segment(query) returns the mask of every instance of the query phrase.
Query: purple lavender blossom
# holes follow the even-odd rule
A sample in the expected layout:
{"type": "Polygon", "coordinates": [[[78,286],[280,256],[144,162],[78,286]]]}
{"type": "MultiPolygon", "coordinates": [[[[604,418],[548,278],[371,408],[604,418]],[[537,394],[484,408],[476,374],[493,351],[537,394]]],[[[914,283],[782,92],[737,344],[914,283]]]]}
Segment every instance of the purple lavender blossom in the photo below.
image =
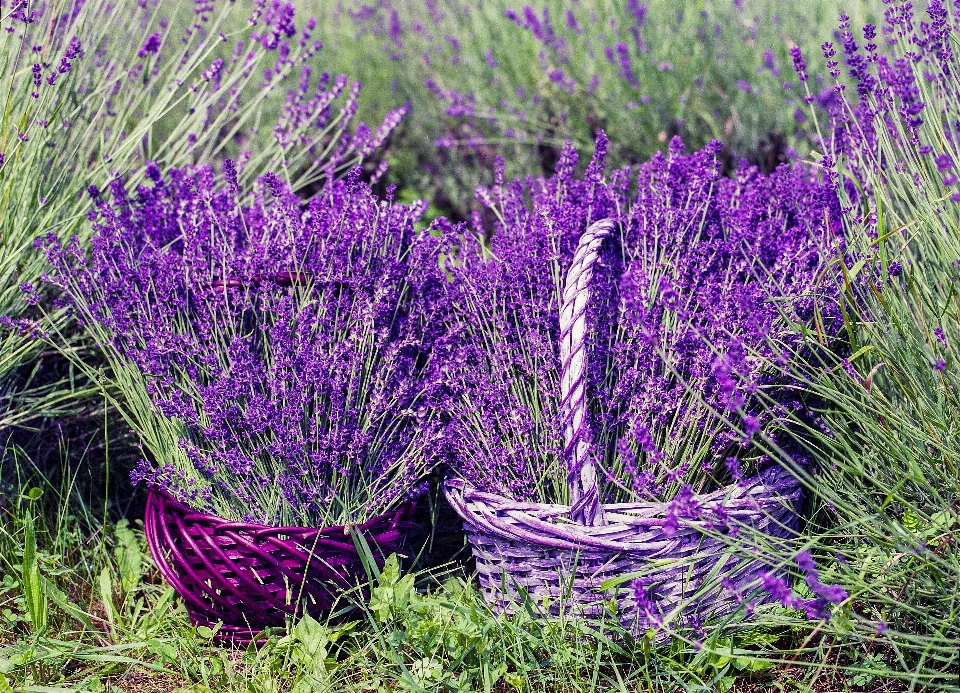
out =
{"type": "Polygon", "coordinates": [[[290,3],[279,0],[273,0],[263,13],[261,22],[267,33],[254,33],[254,39],[258,41],[264,49],[275,50],[280,47],[282,41],[286,38],[290,38],[296,35],[297,29],[294,21],[295,7],[290,3]]]}
{"type": "Polygon", "coordinates": [[[663,618],[657,600],[653,595],[654,590],[653,581],[648,578],[638,578],[631,581],[630,585],[636,605],[637,612],[643,624],[649,627],[658,627],[662,622],[663,618]]]}
{"type": "Polygon", "coordinates": [[[806,82],[808,79],[807,67],[806,62],[799,47],[793,45],[790,49],[794,69],[797,74],[798,78],[801,82],[806,82]]]}
{"type": "Polygon", "coordinates": [[[800,551],[795,558],[795,562],[804,575],[804,579],[807,585],[814,594],[816,598],[801,602],[799,607],[794,603],[789,604],[781,599],[784,604],[793,608],[802,608],[809,619],[830,619],[829,605],[840,603],[847,599],[848,593],[837,585],[827,585],[820,582],[815,560],[809,551],[800,551]]]}
{"type": "Polygon", "coordinates": [[[803,604],[802,600],[795,595],[785,579],[771,573],[766,573],[762,579],[762,587],[774,600],[778,601],[784,606],[788,608],[798,609],[802,608],[803,604]]]}
{"type": "Polygon", "coordinates": [[[763,59],[764,67],[775,77],[779,77],[781,73],[776,64],[774,54],[770,48],[764,50],[763,59]]]}
{"type": "Polygon", "coordinates": [[[148,55],[157,54],[161,46],[161,37],[159,33],[154,33],[146,39],[142,47],[138,51],[137,56],[142,59],[147,57],[148,55]]]}

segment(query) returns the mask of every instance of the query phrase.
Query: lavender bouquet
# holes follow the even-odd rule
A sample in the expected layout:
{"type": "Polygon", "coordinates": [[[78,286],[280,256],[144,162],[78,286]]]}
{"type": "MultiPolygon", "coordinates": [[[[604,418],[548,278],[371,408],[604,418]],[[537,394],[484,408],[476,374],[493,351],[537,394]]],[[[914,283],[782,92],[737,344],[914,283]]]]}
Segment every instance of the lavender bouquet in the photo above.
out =
{"type": "Polygon", "coordinates": [[[753,402],[759,388],[769,385],[759,367],[762,357],[775,359],[778,340],[787,340],[798,324],[835,331],[836,303],[820,281],[828,265],[822,249],[837,244],[840,211],[833,187],[802,167],[782,166],[769,176],[743,163],[732,179],[720,176],[717,142],[696,153],[687,155],[678,139],[635,172],[623,168],[604,178],[605,137],[600,134],[594,156],[582,177],[576,177],[577,155],[567,146],[552,178],[505,184],[501,169],[494,188],[477,190],[495,221],[491,234],[477,213],[454,271],[457,289],[451,310],[459,339],[451,370],[462,396],[454,407],[448,434],[455,472],[471,485],[523,501],[569,504],[560,403],[559,316],[564,279],[582,232],[592,222],[609,217],[616,224],[594,269],[588,314],[586,389],[590,452],[600,473],[601,502],[669,501],[666,532],[695,511],[693,496],[742,479],[763,467],[766,460],[750,443],[768,424],[753,402]]]}
{"type": "Polygon", "coordinates": [[[82,181],[103,186],[124,170],[131,185],[140,184],[146,160],[155,161],[163,168],[236,158],[243,187],[268,170],[281,170],[294,188],[316,190],[329,178],[341,176],[361,162],[381,176],[387,165],[376,158],[407,109],[390,110],[367,126],[356,117],[361,84],[323,69],[331,62],[317,35],[317,21],[282,0],[258,0],[248,3],[202,1],[188,3],[121,0],[114,2],[0,0],[0,88],[5,100],[0,150],[0,427],[24,425],[28,420],[82,410],[93,388],[81,379],[58,380],[38,336],[43,330],[35,304],[41,301],[49,316],[52,296],[36,288],[46,261],[30,245],[39,233],[54,230],[64,240],[76,235],[86,244],[91,226],[84,221],[92,201],[79,193],[82,181]]]}
{"type": "Polygon", "coordinates": [[[147,166],[148,183],[131,192],[115,180],[108,197],[95,188],[94,237],[89,258],[76,240],[63,247],[53,235],[40,239],[52,268],[49,277],[108,358],[119,393],[117,404],[150,453],[132,473],[132,481],[150,483],[197,509],[230,519],[267,524],[314,526],[362,522],[420,493],[433,466],[439,429],[432,405],[438,389],[431,351],[443,309],[436,237],[414,231],[426,204],[401,205],[374,197],[356,172],[304,203],[272,173],[260,178],[251,196],[241,195],[236,164],[227,159],[220,179],[208,168],[174,169],[164,178],[156,166],[147,166]]]}

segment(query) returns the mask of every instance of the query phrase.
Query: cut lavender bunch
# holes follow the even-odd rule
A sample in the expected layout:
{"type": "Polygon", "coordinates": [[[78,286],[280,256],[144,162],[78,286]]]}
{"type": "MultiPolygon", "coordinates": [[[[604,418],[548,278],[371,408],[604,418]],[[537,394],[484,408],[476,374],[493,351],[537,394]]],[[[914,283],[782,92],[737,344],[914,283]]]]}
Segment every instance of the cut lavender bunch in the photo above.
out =
{"type": "Polygon", "coordinates": [[[765,422],[754,410],[752,394],[765,383],[758,365],[797,322],[835,332],[836,304],[829,295],[818,295],[821,275],[828,265],[821,248],[839,232],[839,205],[833,188],[800,167],[783,166],[768,176],[744,164],[733,178],[721,178],[716,157],[720,143],[687,155],[677,138],[666,155],[658,155],[639,168],[635,193],[630,169],[614,171],[607,182],[603,175],[606,140],[601,134],[594,157],[582,178],[575,176],[576,153],[568,146],[553,178],[505,184],[501,176],[493,190],[479,189],[478,196],[496,215],[495,229],[487,235],[476,216],[472,235],[490,242],[466,241],[456,269],[455,323],[464,335],[453,367],[463,396],[452,418],[450,436],[454,468],[469,484],[518,499],[569,504],[560,420],[559,316],[563,281],[582,231],[593,221],[611,217],[616,227],[594,272],[588,315],[586,388],[590,423],[589,444],[602,475],[603,501],[674,500],[676,513],[684,514],[682,498],[742,479],[765,462],[749,443],[765,422]]]}
{"type": "Polygon", "coordinates": [[[64,241],[75,234],[86,244],[90,226],[83,223],[92,203],[81,191],[92,183],[104,188],[122,170],[132,186],[140,183],[148,159],[163,168],[235,158],[240,183],[246,191],[265,171],[279,171],[295,190],[315,190],[363,161],[381,175],[387,166],[373,161],[406,111],[403,107],[387,112],[381,123],[361,124],[356,117],[360,84],[322,69],[330,62],[316,35],[317,21],[279,0],[258,0],[252,3],[160,3],[144,1],[47,3],[3,0],[0,5],[0,87],[6,97],[0,135],[0,427],[25,424],[29,419],[80,410],[91,388],[75,383],[39,382],[23,388],[41,360],[43,326],[33,303],[49,309],[53,296],[35,291],[45,260],[30,246],[36,235],[53,229],[64,241]]]}
{"type": "Polygon", "coordinates": [[[438,425],[431,406],[438,387],[431,354],[443,308],[435,236],[414,232],[426,204],[401,205],[376,199],[355,174],[305,203],[273,174],[262,176],[249,204],[242,203],[235,164],[227,160],[221,180],[209,168],[175,169],[165,178],[154,165],[147,168],[150,183],[128,192],[119,180],[111,185],[109,198],[96,189],[93,248],[89,258],[75,240],[63,247],[52,235],[40,240],[53,269],[49,277],[107,356],[123,398],[117,404],[142,439],[149,455],[132,474],[133,482],[144,481],[199,509],[229,519],[268,524],[315,526],[363,522],[419,494],[436,459],[438,425]]]}

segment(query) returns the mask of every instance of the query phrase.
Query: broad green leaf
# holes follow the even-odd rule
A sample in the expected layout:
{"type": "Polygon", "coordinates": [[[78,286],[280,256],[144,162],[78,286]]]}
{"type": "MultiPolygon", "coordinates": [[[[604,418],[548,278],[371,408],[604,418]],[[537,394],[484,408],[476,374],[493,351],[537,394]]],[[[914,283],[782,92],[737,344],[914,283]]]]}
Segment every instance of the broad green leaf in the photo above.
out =
{"type": "Polygon", "coordinates": [[[101,600],[104,607],[107,620],[111,627],[115,624],[114,607],[112,593],[113,589],[111,572],[109,567],[104,567],[100,574],[98,583],[101,600]]]}
{"type": "Polygon", "coordinates": [[[308,652],[311,657],[315,657],[326,658],[326,647],[331,641],[329,635],[328,629],[323,625],[307,614],[305,614],[296,625],[294,631],[296,636],[308,652]]]}
{"type": "Polygon", "coordinates": [[[124,593],[128,593],[140,583],[143,573],[143,556],[138,542],[126,519],[121,519],[117,524],[114,531],[118,544],[115,552],[120,573],[121,587],[124,593]]]}
{"type": "Polygon", "coordinates": [[[216,632],[214,630],[206,626],[199,625],[196,630],[198,636],[204,639],[210,640],[216,632]]]}
{"type": "Polygon", "coordinates": [[[94,630],[93,625],[88,615],[79,607],[69,600],[65,593],[60,590],[52,580],[41,577],[43,589],[46,596],[51,600],[63,611],[89,629],[94,630]]]}
{"type": "Polygon", "coordinates": [[[45,596],[43,592],[37,556],[36,535],[34,526],[33,511],[32,506],[25,517],[24,528],[24,553],[22,567],[22,588],[27,610],[28,617],[34,633],[40,633],[45,629],[47,621],[47,606],[45,596]]]}

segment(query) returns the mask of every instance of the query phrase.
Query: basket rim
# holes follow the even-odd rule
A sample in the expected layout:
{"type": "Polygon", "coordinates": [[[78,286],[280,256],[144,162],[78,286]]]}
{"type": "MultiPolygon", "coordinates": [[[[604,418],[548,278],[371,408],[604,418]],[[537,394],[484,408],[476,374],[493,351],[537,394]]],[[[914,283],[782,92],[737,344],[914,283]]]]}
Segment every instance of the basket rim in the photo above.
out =
{"type": "MultiPolygon", "coordinates": [[[[669,502],[645,501],[600,504],[606,519],[606,525],[585,525],[571,520],[571,505],[518,501],[504,495],[480,490],[461,478],[449,477],[441,484],[444,496],[464,522],[487,534],[507,540],[568,550],[604,550],[614,552],[650,551],[666,539],[662,531],[669,502]],[[605,537],[624,533],[633,534],[629,539],[605,537]],[[652,541],[654,533],[661,542],[652,541]]],[[[784,508],[786,501],[799,501],[803,494],[802,484],[794,474],[780,465],[770,465],[749,478],[692,498],[701,505],[710,503],[721,507],[734,517],[741,515],[755,516],[760,512],[778,507],[784,508]]],[[[704,522],[684,520],[684,525],[695,527],[704,522]]],[[[791,506],[790,513],[797,514],[791,506]]]]}
{"type": "Polygon", "coordinates": [[[231,521],[217,515],[198,511],[173,496],[167,491],[151,484],[148,488],[148,497],[154,495],[160,498],[165,506],[171,507],[182,513],[184,521],[215,524],[219,529],[252,534],[260,539],[283,534],[296,535],[302,539],[312,539],[316,536],[323,537],[343,536],[347,537],[354,532],[365,532],[371,528],[379,526],[389,521],[390,530],[411,528],[417,524],[402,518],[411,515],[417,504],[416,500],[409,501],[392,510],[389,510],[362,523],[343,525],[330,525],[318,527],[266,525],[260,523],[231,521]]]}

